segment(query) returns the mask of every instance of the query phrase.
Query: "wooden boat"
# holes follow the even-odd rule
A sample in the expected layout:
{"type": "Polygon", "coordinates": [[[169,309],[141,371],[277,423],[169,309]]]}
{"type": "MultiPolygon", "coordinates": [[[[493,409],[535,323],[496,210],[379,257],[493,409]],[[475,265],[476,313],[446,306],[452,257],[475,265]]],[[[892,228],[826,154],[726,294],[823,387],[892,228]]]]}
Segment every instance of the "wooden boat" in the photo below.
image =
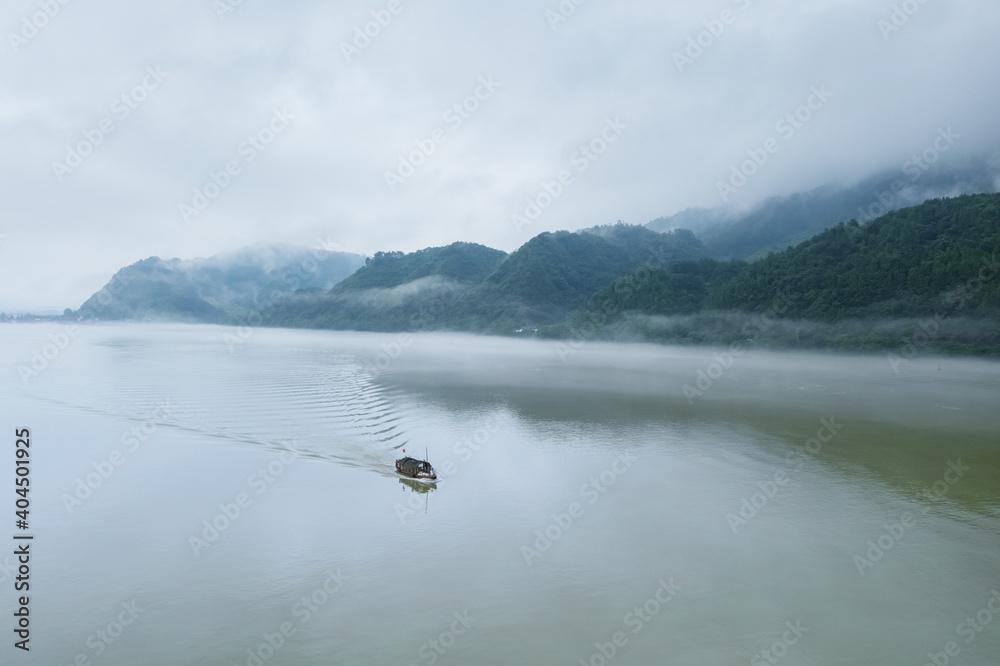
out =
{"type": "Polygon", "coordinates": [[[437,480],[436,472],[429,462],[419,460],[409,457],[405,457],[395,462],[396,471],[401,475],[417,479],[422,479],[437,480]]]}

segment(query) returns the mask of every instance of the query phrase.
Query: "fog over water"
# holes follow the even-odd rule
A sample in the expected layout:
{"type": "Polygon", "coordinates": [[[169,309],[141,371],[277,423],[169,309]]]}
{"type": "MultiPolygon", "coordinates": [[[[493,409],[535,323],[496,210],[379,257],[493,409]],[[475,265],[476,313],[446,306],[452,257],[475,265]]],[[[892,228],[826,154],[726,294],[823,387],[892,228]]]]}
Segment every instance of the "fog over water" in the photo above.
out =
{"type": "MultiPolygon", "coordinates": [[[[953,642],[954,663],[993,664],[1000,649],[1000,573],[1000,363],[982,360],[918,357],[894,370],[887,357],[754,351],[730,359],[721,349],[528,341],[444,334],[410,336],[256,329],[241,337],[233,328],[173,325],[83,325],[60,351],[27,373],[62,323],[0,326],[4,428],[31,427],[33,454],[33,649],[28,663],[70,664],[81,654],[95,664],[469,664],[553,663],[678,664],[769,663],[764,651],[784,664],[923,664],[953,642]],[[423,485],[397,477],[392,465],[404,450],[436,465],[439,482],[423,485]]],[[[7,581],[0,612],[14,612],[7,581]]]]}

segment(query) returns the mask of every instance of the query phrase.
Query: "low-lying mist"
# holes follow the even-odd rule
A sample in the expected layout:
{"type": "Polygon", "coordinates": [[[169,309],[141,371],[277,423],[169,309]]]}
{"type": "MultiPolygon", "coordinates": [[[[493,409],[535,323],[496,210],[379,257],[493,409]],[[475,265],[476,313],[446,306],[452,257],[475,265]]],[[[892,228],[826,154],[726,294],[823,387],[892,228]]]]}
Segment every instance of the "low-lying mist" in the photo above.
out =
{"type": "Polygon", "coordinates": [[[622,342],[653,342],[669,344],[718,345],[742,344],[750,348],[757,347],[769,349],[819,349],[860,352],[871,351],[894,351],[905,359],[923,352],[969,354],[992,356],[1000,355],[1000,329],[995,318],[930,316],[915,318],[853,318],[831,323],[814,321],[770,318],[764,315],[735,312],[707,311],[689,315],[661,316],[627,313],[617,321],[588,333],[561,328],[541,331],[542,335],[622,342]]]}

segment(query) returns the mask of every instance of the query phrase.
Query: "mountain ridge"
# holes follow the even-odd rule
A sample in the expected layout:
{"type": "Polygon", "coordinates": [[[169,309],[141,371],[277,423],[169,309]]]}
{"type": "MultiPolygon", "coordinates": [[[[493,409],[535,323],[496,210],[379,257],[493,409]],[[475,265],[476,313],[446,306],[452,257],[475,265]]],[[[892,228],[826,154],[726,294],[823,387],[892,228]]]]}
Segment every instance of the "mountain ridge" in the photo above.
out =
{"type": "Polygon", "coordinates": [[[993,192],[1000,188],[1000,164],[995,156],[983,156],[958,166],[937,165],[933,171],[916,168],[876,174],[850,186],[827,184],[808,191],[767,198],[746,210],[722,206],[711,208],[689,208],[670,216],[658,218],[646,224],[648,228],[661,231],[680,227],[690,229],[704,242],[713,258],[757,260],[769,252],[780,251],[806,240],[828,228],[853,219],[863,223],[898,209],[914,206],[930,199],[993,192]]]}
{"type": "Polygon", "coordinates": [[[954,351],[1000,352],[1000,279],[984,282],[956,309],[955,296],[985,266],[994,266],[1000,254],[1000,193],[934,199],[892,212],[864,224],[843,220],[806,240],[754,261],[716,259],[694,233],[680,228],[664,234],[639,225],[618,224],[537,234],[511,254],[465,241],[409,253],[380,252],[371,257],[331,253],[313,255],[314,268],[302,275],[310,260],[306,250],[248,248],[222,257],[194,260],[148,258],[127,267],[72,315],[78,318],[121,319],[164,319],[210,323],[240,323],[248,319],[271,326],[388,332],[446,330],[507,335],[536,333],[542,337],[612,339],[727,343],[739,338],[741,317],[765,314],[780,322],[777,338],[793,346],[808,338],[818,345],[858,348],[889,346],[899,326],[878,324],[882,333],[867,332],[863,321],[936,316],[952,317],[946,341],[954,351]],[[821,335],[803,338],[795,320],[825,327],[821,335]],[[957,330],[959,320],[974,322],[968,333],[957,330]],[[780,297],[788,302],[779,310],[773,305],[780,297]]]}
{"type": "Polygon", "coordinates": [[[338,282],[358,268],[365,258],[360,255],[302,248],[285,244],[258,244],[227,253],[206,258],[185,259],[150,257],[136,262],[117,271],[103,288],[86,300],[72,316],[81,319],[119,320],[136,319],[168,320],[201,323],[221,323],[238,314],[258,310],[267,303],[284,297],[300,289],[327,288],[338,282]]]}

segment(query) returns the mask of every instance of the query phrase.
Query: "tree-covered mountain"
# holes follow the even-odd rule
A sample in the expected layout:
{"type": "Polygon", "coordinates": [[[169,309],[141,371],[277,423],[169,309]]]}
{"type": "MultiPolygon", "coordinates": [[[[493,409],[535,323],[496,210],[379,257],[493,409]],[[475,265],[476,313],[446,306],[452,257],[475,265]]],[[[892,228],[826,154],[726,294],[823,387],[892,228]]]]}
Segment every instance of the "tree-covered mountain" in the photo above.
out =
{"type": "Polygon", "coordinates": [[[922,170],[914,164],[904,171],[876,175],[848,187],[828,185],[807,192],[769,198],[745,211],[729,207],[687,209],[671,216],[656,219],[645,226],[656,231],[684,228],[693,230],[705,244],[713,258],[754,260],[806,240],[828,228],[852,218],[864,223],[891,211],[919,204],[927,199],[996,191],[998,167],[987,156],[953,167],[938,162],[932,170],[922,170]]]}
{"type": "Polygon", "coordinates": [[[782,293],[789,301],[786,316],[828,321],[870,315],[908,316],[939,313],[950,314],[958,294],[976,281],[981,271],[993,278],[975,286],[964,298],[964,312],[1000,307],[1000,280],[996,263],[1000,258],[1000,194],[931,200],[912,208],[895,211],[862,226],[854,221],[834,227],[785,252],[773,254],[751,265],[715,289],[708,302],[710,308],[762,312],[782,293]]]}
{"type": "Polygon", "coordinates": [[[700,241],[687,230],[658,234],[642,227],[619,223],[611,226],[592,228],[575,233],[565,232],[543,233],[533,238],[509,257],[486,281],[487,285],[532,307],[558,310],[579,307],[597,289],[616,277],[627,273],[642,265],[665,265],[674,261],[702,257],[706,253],[700,241]]]}
{"type": "Polygon", "coordinates": [[[268,324],[361,330],[459,330],[481,332],[509,333],[517,329],[558,322],[583,305],[595,290],[613,278],[643,265],[664,265],[675,260],[703,256],[704,248],[689,231],[664,234],[621,223],[575,233],[561,232],[539,234],[510,255],[474,244],[458,243],[442,248],[432,248],[409,254],[394,252],[377,254],[367,265],[327,293],[299,293],[264,310],[264,319],[268,324]]]}
{"type": "Polygon", "coordinates": [[[355,271],[366,259],[360,255],[302,248],[286,245],[257,245],[232,253],[204,259],[181,260],[152,257],[135,263],[117,272],[107,285],[88,299],[72,316],[87,319],[114,320],[160,320],[219,323],[256,311],[300,289],[328,289],[355,271]]]}
{"type": "MultiPolygon", "coordinates": [[[[898,326],[882,325],[892,318],[934,320],[935,335],[953,349],[1000,353],[1000,193],[931,200],[917,206],[893,212],[866,224],[842,223],[802,243],[753,263],[710,260],[677,263],[650,272],[643,280],[619,280],[598,291],[574,320],[574,327],[596,337],[609,337],[627,331],[634,336],[668,341],[729,342],[746,338],[746,324],[754,317],[800,323],[773,327],[784,335],[783,344],[805,342],[846,348],[899,346],[898,326]],[[803,327],[802,321],[829,325],[822,337],[815,336],[815,328],[803,327]]],[[[566,334],[557,328],[552,335],[566,334]]]]}
{"type": "Polygon", "coordinates": [[[662,234],[641,227],[619,224],[588,229],[581,232],[546,232],[533,238],[507,258],[456,311],[458,322],[471,319],[477,322],[477,329],[501,332],[511,328],[532,327],[561,321],[584,304],[593,292],[611,280],[645,265],[660,266],[675,261],[705,256],[704,248],[694,235],[684,230],[662,234]]]}
{"type": "Polygon", "coordinates": [[[698,238],[686,229],[663,233],[621,223],[574,232],[545,232],[510,254],[476,244],[461,243],[409,253],[381,252],[370,258],[287,248],[252,248],[234,255],[191,261],[147,259],[124,269],[73,316],[106,319],[168,319],[203,322],[236,322],[253,312],[253,321],[275,326],[371,331],[450,330],[500,334],[531,333],[552,337],[582,337],[728,344],[767,332],[765,343],[862,349],[893,347],[913,333],[914,320],[933,321],[935,348],[1000,354],[1000,193],[931,200],[864,223],[842,221],[805,241],[754,262],[712,259],[698,238]],[[748,325],[753,321],[767,321],[766,327],[748,325]]]}
{"type": "Polygon", "coordinates": [[[379,252],[365,261],[365,266],[338,284],[336,292],[344,292],[375,288],[392,288],[427,277],[436,276],[454,281],[477,283],[493,272],[506,256],[504,252],[473,243],[457,242],[444,247],[429,248],[408,254],[400,252],[379,252]]]}
{"type": "Polygon", "coordinates": [[[445,327],[445,316],[458,300],[497,268],[507,257],[506,253],[477,244],[459,242],[444,247],[430,248],[407,254],[400,252],[379,252],[366,261],[366,265],[332,289],[302,291],[272,304],[262,311],[263,321],[268,325],[367,331],[396,331],[437,329],[445,327]]]}
{"type": "Polygon", "coordinates": [[[741,261],[722,262],[710,259],[679,262],[663,268],[655,268],[640,278],[620,279],[606,285],[592,296],[586,308],[593,311],[604,307],[615,313],[639,312],[652,315],[677,315],[692,314],[703,310],[722,284],[726,284],[742,273],[748,265],[741,261]]]}

